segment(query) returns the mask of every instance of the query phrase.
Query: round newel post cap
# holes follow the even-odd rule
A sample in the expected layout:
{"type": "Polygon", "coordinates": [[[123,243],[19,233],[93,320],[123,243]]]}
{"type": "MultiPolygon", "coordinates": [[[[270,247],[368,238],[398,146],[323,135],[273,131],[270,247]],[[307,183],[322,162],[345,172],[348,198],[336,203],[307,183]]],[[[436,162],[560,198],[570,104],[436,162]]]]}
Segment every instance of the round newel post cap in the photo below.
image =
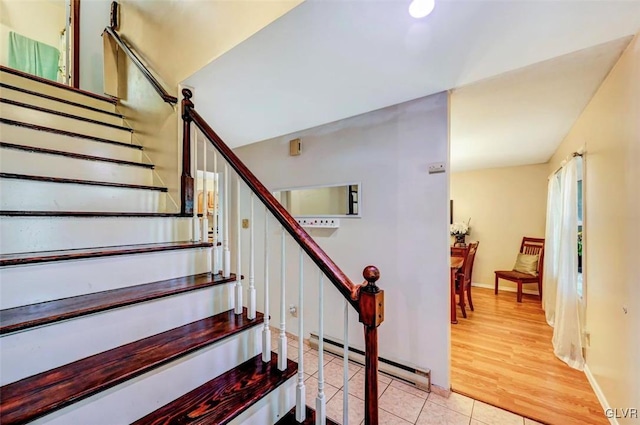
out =
{"type": "Polygon", "coordinates": [[[380,273],[378,268],[372,265],[368,265],[370,266],[365,267],[363,271],[363,275],[364,279],[368,282],[368,286],[375,287],[377,282],[380,277],[380,273]]]}
{"type": "Polygon", "coordinates": [[[184,98],[189,99],[191,99],[193,95],[192,94],[191,90],[186,88],[183,88],[182,90],[182,94],[184,98]]]}

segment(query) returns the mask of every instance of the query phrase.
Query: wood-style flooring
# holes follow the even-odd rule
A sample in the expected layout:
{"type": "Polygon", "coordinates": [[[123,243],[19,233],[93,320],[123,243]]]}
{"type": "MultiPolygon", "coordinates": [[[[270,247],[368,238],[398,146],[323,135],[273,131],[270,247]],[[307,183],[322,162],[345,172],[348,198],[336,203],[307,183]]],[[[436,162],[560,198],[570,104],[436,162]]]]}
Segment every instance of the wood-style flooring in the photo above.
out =
{"type": "Polygon", "coordinates": [[[458,324],[451,326],[452,390],[462,394],[547,424],[564,425],[609,424],[601,407],[584,373],[571,368],[554,356],[551,342],[553,329],[548,326],[538,297],[524,294],[522,303],[516,303],[516,293],[500,291],[497,296],[489,289],[473,287],[472,292],[475,311],[467,310],[468,318],[458,317],[458,324]]]}

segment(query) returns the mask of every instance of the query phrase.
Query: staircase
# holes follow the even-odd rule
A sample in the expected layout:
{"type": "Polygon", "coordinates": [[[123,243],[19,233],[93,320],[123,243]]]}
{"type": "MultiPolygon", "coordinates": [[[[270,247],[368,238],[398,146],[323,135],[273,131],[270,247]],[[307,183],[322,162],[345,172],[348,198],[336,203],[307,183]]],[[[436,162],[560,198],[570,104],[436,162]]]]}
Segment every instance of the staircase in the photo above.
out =
{"type": "Polygon", "coordinates": [[[250,319],[245,308],[240,315],[234,313],[233,285],[237,277],[211,273],[212,242],[192,242],[192,218],[165,212],[167,189],[153,185],[154,165],[145,161],[144,149],[131,143],[132,132],[116,109],[116,100],[70,88],[2,67],[0,71],[0,392],[0,423],[92,424],[239,423],[263,424],[288,423],[294,403],[296,364],[289,359],[284,370],[278,369],[275,353],[267,363],[262,358],[263,314],[250,319]]]}

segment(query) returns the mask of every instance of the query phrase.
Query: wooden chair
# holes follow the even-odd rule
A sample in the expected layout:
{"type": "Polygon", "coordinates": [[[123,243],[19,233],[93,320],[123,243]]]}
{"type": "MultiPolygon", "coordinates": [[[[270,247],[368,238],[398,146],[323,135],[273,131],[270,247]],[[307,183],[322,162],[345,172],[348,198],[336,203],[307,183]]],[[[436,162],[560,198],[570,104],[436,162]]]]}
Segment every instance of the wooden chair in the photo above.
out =
{"type": "Polygon", "coordinates": [[[508,271],[495,271],[495,288],[494,293],[498,294],[498,283],[499,279],[508,280],[517,283],[517,302],[522,302],[522,284],[537,283],[540,297],[542,300],[542,286],[543,274],[544,252],[544,246],[545,240],[542,238],[537,238],[523,237],[520,250],[520,253],[532,255],[539,255],[538,264],[538,271],[537,275],[528,274],[512,270],[508,271]]]}
{"type": "Polygon", "coordinates": [[[471,310],[474,311],[471,293],[471,287],[473,266],[479,242],[472,242],[467,244],[464,263],[461,269],[456,276],[456,287],[458,291],[460,301],[459,304],[461,308],[463,317],[466,318],[466,312],[464,298],[465,291],[466,292],[469,305],[471,310]]]}

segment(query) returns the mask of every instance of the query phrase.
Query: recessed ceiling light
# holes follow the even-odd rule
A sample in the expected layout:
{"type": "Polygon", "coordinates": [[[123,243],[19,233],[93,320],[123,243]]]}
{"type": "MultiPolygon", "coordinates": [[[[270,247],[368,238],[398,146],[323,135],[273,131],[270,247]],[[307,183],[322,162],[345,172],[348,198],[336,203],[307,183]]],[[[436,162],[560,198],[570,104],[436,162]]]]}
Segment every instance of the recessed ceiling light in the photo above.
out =
{"type": "Polygon", "coordinates": [[[435,0],[413,0],[409,7],[409,12],[411,16],[417,19],[423,18],[430,14],[433,10],[435,6],[435,0]]]}

